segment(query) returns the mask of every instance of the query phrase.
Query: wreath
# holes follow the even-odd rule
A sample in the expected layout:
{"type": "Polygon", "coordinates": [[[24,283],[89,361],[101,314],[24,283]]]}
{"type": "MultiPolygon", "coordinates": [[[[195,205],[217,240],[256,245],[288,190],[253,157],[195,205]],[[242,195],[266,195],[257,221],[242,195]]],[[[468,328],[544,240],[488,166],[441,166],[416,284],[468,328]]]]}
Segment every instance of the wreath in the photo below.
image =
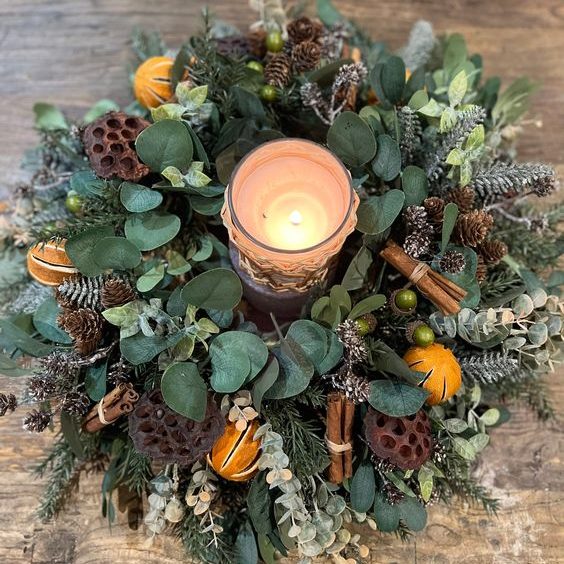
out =
{"type": "MultiPolygon", "coordinates": [[[[488,444],[490,430],[508,419],[507,402],[525,399],[543,420],[553,416],[540,376],[553,369],[561,351],[563,303],[559,291],[563,273],[555,269],[563,246],[557,228],[561,205],[534,212],[532,204],[557,189],[556,173],[548,165],[516,162],[514,143],[535,84],[522,77],[503,90],[497,77],[484,79],[481,56],[469,53],[462,35],[435,36],[428,22],[418,22],[399,55],[372,39],[324,0],[315,18],[285,12],[277,2],[261,3],[260,20],[245,34],[204,14],[204,32],[171,51],[155,33],[136,32],[132,41],[137,59],[131,77],[136,101],[123,109],[105,99],[74,122],[52,105],[37,103],[34,108],[40,143],[24,157],[30,180],[17,185],[2,211],[0,358],[2,374],[30,378],[23,397],[0,394],[0,416],[22,404],[35,404],[22,423],[28,431],[54,430],[53,447],[36,471],[47,481],[38,516],[49,520],[61,510],[81,472],[103,468],[102,512],[112,523],[117,507],[135,512],[146,494],[145,528],[152,538],[166,531],[178,533],[190,555],[207,562],[272,562],[276,554],[296,551],[302,563],[329,554],[338,562],[363,561],[370,551],[350,525],[360,523],[405,537],[426,527],[428,505],[463,497],[494,513],[498,504],[472,476],[472,464],[488,444]],[[238,170],[264,147],[280,146],[280,139],[314,142],[309,148],[348,168],[346,184],[358,207],[351,216],[355,229],[315,276],[301,279],[295,262],[286,270],[233,247],[236,221],[224,210],[238,170]],[[268,295],[260,308],[251,295],[257,286],[268,295]]],[[[306,174],[300,181],[308,187],[316,178],[306,174]]]]}

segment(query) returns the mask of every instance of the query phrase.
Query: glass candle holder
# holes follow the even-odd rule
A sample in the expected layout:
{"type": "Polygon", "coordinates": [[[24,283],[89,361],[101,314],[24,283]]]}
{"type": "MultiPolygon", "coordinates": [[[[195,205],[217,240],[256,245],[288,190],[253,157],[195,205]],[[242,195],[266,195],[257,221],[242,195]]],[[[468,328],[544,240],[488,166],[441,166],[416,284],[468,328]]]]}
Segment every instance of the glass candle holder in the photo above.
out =
{"type": "Polygon", "coordinates": [[[284,307],[304,302],[311,290],[325,281],[347,236],[354,230],[359,199],[352,186],[350,174],[341,161],[327,149],[313,142],[301,139],[284,138],[263,144],[245,156],[235,169],[225,195],[222,217],[229,234],[232,260],[243,281],[247,299],[264,311],[278,309],[272,302],[276,300],[284,307]]]}

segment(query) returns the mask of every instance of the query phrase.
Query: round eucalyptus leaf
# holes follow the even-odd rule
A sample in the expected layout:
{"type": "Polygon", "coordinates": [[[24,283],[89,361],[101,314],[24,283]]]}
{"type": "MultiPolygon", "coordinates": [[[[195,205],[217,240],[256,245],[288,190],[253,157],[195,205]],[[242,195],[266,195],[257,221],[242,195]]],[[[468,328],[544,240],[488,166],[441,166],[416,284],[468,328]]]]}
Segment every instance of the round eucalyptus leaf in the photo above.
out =
{"type": "Polygon", "coordinates": [[[47,298],[37,309],[33,315],[33,323],[35,327],[40,334],[47,339],[56,343],[67,344],[73,343],[71,337],[63,330],[59,326],[57,322],[57,317],[60,313],[60,309],[55,298],[47,298]]]}
{"type": "Polygon", "coordinates": [[[373,235],[383,232],[391,226],[402,210],[405,198],[405,194],[401,190],[393,189],[380,196],[371,196],[360,204],[357,213],[357,224],[356,228],[363,233],[373,235]]]}
{"type": "Polygon", "coordinates": [[[373,158],[376,152],[376,142],[374,134],[372,130],[368,124],[354,112],[346,111],[339,115],[329,129],[327,136],[327,143],[330,149],[347,164],[354,167],[362,166],[373,158]]]}
{"type": "Polygon", "coordinates": [[[138,213],[148,211],[157,207],[161,204],[163,197],[161,193],[145,186],[129,182],[123,182],[120,188],[120,198],[121,202],[128,211],[138,213]]]}
{"type": "Polygon", "coordinates": [[[198,421],[202,421],[205,417],[207,402],[207,389],[206,384],[200,375],[196,364],[189,362],[180,362],[169,366],[164,372],[161,383],[161,389],[165,403],[172,409],[178,413],[188,418],[198,421]]]}
{"type": "Polygon", "coordinates": [[[387,134],[383,134],[378,136],[378,150],[375,158],[372,164],[372,169],[377,176],[386,182],[390,181],[397,177],[401,169],[401,154],[398,143],[387,134]]]}
{"type": "Polygon", "coordinates": [[[141,261],[141,254],[138,248],[130,241],[122,237],[105,237],[97,242],[92,253],[93,258],[102,269],[125,270],[131,269],[137,266],[141,261]]]}
{"type": "Polygon", "coordinates": [[[231,310],[238,304],[242,296],[242,287],[240,279],[234,271],[224,268],[217,268],[205,272],[199,275],[194,278],[184,286],[181,296],[185,304],[207,309],[224,310],[231,310]]]}
{"type": "Polygon", "coordinates": [[[173,214],[163,211],[150,211],[142,214],[137,214],[129,216],[125,223],[125,234],[128,240],[134,244],[140,251],[146,251],[155,249],[165,244],[174,238],[178,234],[181,225],[180,218],[173,214]]]}
{"type": "Polygon", "coordinates": [[[69,238],[65,246],[65,252],[79,271],[85,276],[91,277],[100,274],[103,269],[97,263],[94,259],[93,254],[94,247],[100,240],[114,235],[114,229],[110,226],[100,226],[87,229],[69,238]]]}
{"type": "Polygon", "coordinates": [[[153,124],[142,131],[137,138],[135,145],[137,153],[142,161],[150,167],[152,171],[160,173],[168,166],[174,166],[183,172],[187,171],[192,160],[193,152],[193,144],[189,132],[182,122],[166,119],[153,124]]]}

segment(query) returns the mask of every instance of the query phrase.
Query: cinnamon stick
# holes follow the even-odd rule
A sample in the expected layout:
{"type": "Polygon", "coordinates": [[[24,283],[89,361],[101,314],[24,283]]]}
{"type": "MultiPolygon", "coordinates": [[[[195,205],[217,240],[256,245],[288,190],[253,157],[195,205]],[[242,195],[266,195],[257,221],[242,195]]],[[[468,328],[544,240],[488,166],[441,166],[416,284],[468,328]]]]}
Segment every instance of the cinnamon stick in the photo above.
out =
{"type": "Polygon", "coordinates": [[[99,403],[87,414],[82,426],[84,431],[92,433],[98,431],[108,424],[112,423],[123,415],[131,412],[139,398],[139,394],[134,390],[132,384],[121,384],[104,397],[102,401],[104,422],[100,419],[99,412],[99,403]]]}
{"type": "MultiPolygon", "coordinates": [[[[430,268],[421,278],[413,282],[420,292],[430,300],[443,314],[447,315],[458,313],[461,308],[459,302],[463,299],[466,294],[464,290],[454,283],[430,268]]],[[[388,240],[384,249],[380,252],[380,256],[388,262],[406,278],[411,279],[414,272],[422,263],[410,257],[398,244],[391,240],[388,240]]]]}
{"type": "Polygon", "coordinates": [[[340,484],[343,480],[344,471],[343,466],[343,458],[342,453],[338,452],[330,446],[331,444],[340,445],[342,442],[341,430],[342,408],[341,394],[337,392],[330,392],[327,397],[327,435],[330,457],[330,464],[328,474],[329,481],[336,484],[340,484]]]}
{"type": "MultiPolygon", "coordinates": [[[[343,442],[352,446],[354,416],[355,406],[354,402],[345,397],[344,400],[343,434],[343,442]]],[[[352,448],[350,448],[344,452],[344,478],[351,478],[353,474],[353,467],[352,463],[353,457],[353,453],[352,448]]]]}

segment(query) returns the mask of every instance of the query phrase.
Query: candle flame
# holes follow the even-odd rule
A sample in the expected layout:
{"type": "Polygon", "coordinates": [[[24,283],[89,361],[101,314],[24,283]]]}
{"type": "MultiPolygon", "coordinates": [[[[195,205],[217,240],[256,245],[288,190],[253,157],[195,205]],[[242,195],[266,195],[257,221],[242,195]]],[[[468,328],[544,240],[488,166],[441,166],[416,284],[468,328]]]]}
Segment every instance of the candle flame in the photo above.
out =
{"type": "Polygon", "coordinates": [[[297,210],[295,210],[290,214],[289,219],[290,223],[291,223],[296,226],[301,224],[303,220],[302,214],[297,210]]]}

